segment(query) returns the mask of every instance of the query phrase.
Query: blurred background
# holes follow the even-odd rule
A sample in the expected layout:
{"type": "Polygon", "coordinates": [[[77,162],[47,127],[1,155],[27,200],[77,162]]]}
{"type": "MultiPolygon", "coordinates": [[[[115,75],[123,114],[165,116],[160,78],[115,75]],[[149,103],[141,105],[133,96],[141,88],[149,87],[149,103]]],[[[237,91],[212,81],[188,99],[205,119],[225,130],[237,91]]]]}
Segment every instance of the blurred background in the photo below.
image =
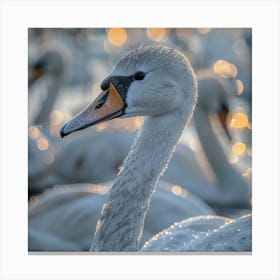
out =
{"type": "Polygon", "coordinates": [[[28,148],[28,190],[30,203],[38,203],[37,195],[56,185],[80,183],[97,184],[105,184],[116,177],[122,162],[127,154],[135,136],[143,121],[142,117],[120,120],[116,119],[73,134],[62,140],[59,135],[60,126],[77,113],[99,94],[101,83],[121,57],[140,45],[161,44],[180,50],[186,54],[197,76],[199,97],[196,111],[190,125],[186,128],[163,179],[171,184],[169,190],[174,195],[183,196],[190,192],[194,193],[213,207],[223,208],[229,205],[236,208],[244,206],[248,208],[247,200],[251,198],[252,152],[252,112],[251,107],[252,89],[251,78],[252,30],[248,28],[126,28],[81,29],[77,28],[53,29],[29,28],[28,33],[28,148]],[[215,192],[216,187],[221,192],[215,192]]]}

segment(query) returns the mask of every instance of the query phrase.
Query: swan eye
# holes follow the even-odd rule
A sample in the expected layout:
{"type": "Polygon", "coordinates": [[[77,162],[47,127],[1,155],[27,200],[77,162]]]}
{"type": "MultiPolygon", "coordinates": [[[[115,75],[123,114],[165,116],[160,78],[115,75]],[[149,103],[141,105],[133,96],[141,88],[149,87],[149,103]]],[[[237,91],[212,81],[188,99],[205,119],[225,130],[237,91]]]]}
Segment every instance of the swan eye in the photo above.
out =
{"type": "Polygon", "coordinates": [[[145,73],[140,71],[138,73],[137,71],[134,75],[134,79],[137,80],[143,80],[145,77],[145,73]]]}

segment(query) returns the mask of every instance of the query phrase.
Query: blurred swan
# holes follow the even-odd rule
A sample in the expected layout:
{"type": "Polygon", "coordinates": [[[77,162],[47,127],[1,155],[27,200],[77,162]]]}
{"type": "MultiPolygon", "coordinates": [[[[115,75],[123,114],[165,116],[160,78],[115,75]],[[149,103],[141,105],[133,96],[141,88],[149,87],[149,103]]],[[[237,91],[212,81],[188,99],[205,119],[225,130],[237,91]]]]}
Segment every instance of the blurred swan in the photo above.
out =
{"type": "Polygon", "coordinates": [[[80,86],[84,87],[91,82],[91,78],[86,69],[87,58],[85,50],[72,39],[65,30],[51,30],[43,32],[35,38],[31,37],[29,44],[30,51],[29,58],[28,85],[29,83],[29,124],[32,125],[37,124],[41,125],[48,121],[51,112],[58,98],[60,90],[64,86],[80,86]]]}
{"type": "MultiPolygon", "coordinates": [[[[195,159],[189,160],[186,156],[182,158],[181,162],[172,178],[172,173],[167,169],[167,175],[164,179],[180,185],[201,198],[210,205],[228,213],[229,208],[241,208],[245,211],[251,207],[250,202],[250,188],[247,182],[241,176],[241,175],[228,160],[225,149],[222,146],[221,142],[218,137],[223,138],[230,145],[231,136],[227,129],[227,118],[230,108],[231,97],[234,96],[234,89],[230,81],[220,78],[215,74],[208,71],[198,71],[198,93],[199,91],[198,105],[194,114],[194,122],[199,141],[205,154],[204,158],[209,164],[212,177],[212,183],[208,178],[199,164],[196,164],[194,168],[188,168],[197,162],[195,159]],[[185,171],[183,175],[182,169],[185,171]],[[177,178],[173,177],[177,174],[177,178]]],[[[194,154],[186,149],[184,150],[189,155],[194,154]]]]}
{"type": "MultiPolygon", "coordinates": [[[[29,251],[88,251],[92,241],[92,237],[103,205],[108,197],[108,193],[109,187],[114,183],[107,183],[106,186],[102,185],[84,184],[58,185],[37,196],[33,196],[29,203],[28,212],[28,245],[29,251]]],[[[189,193],[185,192],[180,193],[180,187],[176,185],[177,193],[174,195],[174,186],[165,182],[161,181],[154,194],[151,201],[151,205],[148,211],[141,240],[141,245],[154,235],[176,221],[191,217],[203,215],[210,215],[215,213],[203,201],[189,193]]]]}
{"type": "MultiPolygon", "coordinates": [[[[251,205],[250,201],[251,195],[251,190],[249,184],[243,179],[241,175],[231,163],[230,165],[226,152],[218,138],[217,127],[215,132],[213,125],[210,120],[214,113],[218,111],[221,122],[221,126],[226,132],[225,136],[226,140],[231,138],[231,136],[227,130],[227,114],[230,109],[230,97],[235,96],[229,92],[233,88],[229,80],[224,80],[208,72],[200,72],[198,75],[199,90],[200,96],[200,104],[194,114],[194,121],[201,145],[205,154],[216,177],[215,188],[211,188],[212,192],[206,201],[210,204],[219,207],[230,208],[230,207],[250,209],[251,205]],[[209,94],[211,94],[211,99],[210,101],[209,94]],[[209,92],[209,88],[211,88],[211,93],[209,92]]],[[[231,146],[229,141],[227,141],[228,145],[231,146]]]]}
{"type": "MultiPolygon", "coordinates": [[[[75,131],[81,130],[95,124],[118,117],[146,116],[145,120],[116,180],[111,188],[109,197],[102,209],[101,216],[97,224],[91,251],[138,251],[146,214],[149,207],[151,198],[156,185],[167,165],[186,124],[191,118],[197,98],[197,87],[194,73],[187,59],[181,52],[161,46],[149,46],[136,49],[123,58],[101,84],[102,92],[92,103],[61,128],[61,136],[63,137],[75,131]]],[[[233,243],[236,237],[232,234],[226,234],[226,241],[219,250],[228,249],[227,244],[233,243]]],[[[178,245],[178,251],[182,247],[172,233],[168,238],[178,245]]],[[[189,233],[185,232],[185,238],[181,238],[180,243],[184,240],[189,240],[189,233]]],[[[219,233],[219,228],[213,232],[213,239],[219,233]]],[[[245,235],[245,238],[250,245],[250,236],[245,235]]],[[[212,220],[208,215],[205,220],[212,220]]]]}
{"type": "Polygon", "coordinates": [[[29,152],[29,176],[28,181],[30,193],[34,195],[41,193],[46,189],[58,184],[89,183],[95,183],[97,184],[112,180],[116,177],[120,166],[127,153],[127,147],[133,143],[133,134],[127,132],[114,130],[115,131],[104,131],[97,133],[96,129],[91,129],[82,135],[74,135],[65,141],[65,145],[62,145],[61,141],[55,140],[50,141],[50,147],[47,152],[38,151],[36,141],[30,139],[29,152]],[[44,161],[44,156],[48,156],[50,152],[52,153],[53,161],[49,163],[44,161]],[[31,151],[35,149],[35,156],[33,159],[31,151]]]}
{"type": "Polygon", "coordinates": [[[30,129],[37,130],[39,137],[36,139],[28,136],[28,150],[29,166],[28,171],[29,183],[29,193],[34,194],[38,193],[42,190],[40,185],[33,178],[42,176],[49,165],[44,161],[48,155],[48,151],[39,151],[37,140],[44,138],[48,143],[48,145],[55,147],[57,143],[58,138],[50,133],[50,117],[54,107],[58,99],[60,91],[64,86],[86,86],[91,80],[89,75],[85,69],[86,60],[85,53],[72,39],[65,31],[52,29],[48,31],[44,29],[33,29],[29,38],[29,59],[28,72],[29,98],[28,102],[29,112],[29,125],[30,129]],[[36,32],[36,36],[31,36],[35,34],[36,32]]]}

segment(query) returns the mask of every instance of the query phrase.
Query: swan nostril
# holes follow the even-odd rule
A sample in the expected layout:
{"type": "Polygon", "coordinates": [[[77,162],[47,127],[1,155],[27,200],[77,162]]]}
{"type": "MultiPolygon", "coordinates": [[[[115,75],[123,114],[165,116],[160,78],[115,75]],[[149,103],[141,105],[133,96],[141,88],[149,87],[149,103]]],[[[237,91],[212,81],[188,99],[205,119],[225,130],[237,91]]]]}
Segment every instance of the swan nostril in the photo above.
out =
{"type": "Polygon", "coordinates": [[[107,92],[98,102],[95,107],[95,109],[98,109],[102,107],[105,103],[109,95],[109,91],[107,91],[107,92]]]}

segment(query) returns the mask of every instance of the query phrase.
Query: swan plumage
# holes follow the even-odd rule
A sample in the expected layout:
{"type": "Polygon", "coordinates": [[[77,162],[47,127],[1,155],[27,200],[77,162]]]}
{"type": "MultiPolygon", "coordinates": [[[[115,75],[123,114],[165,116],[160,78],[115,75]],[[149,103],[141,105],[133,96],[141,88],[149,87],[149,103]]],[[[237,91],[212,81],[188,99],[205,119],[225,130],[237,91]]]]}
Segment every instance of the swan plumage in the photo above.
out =
{"type": "MultiPolygon", "coordinates": [[[[191,119],[197,99],[197,87],[195,75],[185,55],[179,51],[162,46],[148,46],[136,49],[123,58],[116,66],[108,77],[101,83],[102,93],[87,107],[61,128],[61,136],[63,137],[73,132],[104,121],[117,117],[146,116],[145,120],[116,180],[110,192],[109,198],[104,205],[97,225],[91,251],[139,251],[140,243],[145,218],[155,186],[165,169],[186,124],[191,119]]],[[[228,238],[235,238],[231,234],[228,238]]]]}
{"type": "Polygon", "coordinates": [[[176,223],[152,237],[150,240],[145,243],[141,250],[145,252],[151,251],[170,252],[174,251],[179,252],[185,251],[200,252],[214,252],[224,251],[228,252],[233,251],[252,251],[252,214],[247,214],[234,219],[218,216],[209,216],[211,215],[190,218],[176,223]],[[230,237],[234,235],[234,239],[230,237]]]}
{"type": "MultiPolygon", "coordinates": [[[[29,251],[88,251],[90,247],[92,239],[92,233],[94,232],[102,207],[108,196],[108,192],[110,184],[105,185],[83,184],[59,185],[47,190],[42,194],[35,196],[30,200],[28,209],[29,251]]],[[[152,236],[178,220],[201,215],[210,215],[214,213],[204,202],[189,193],[185,193],[182,195],[176,195],[172,193],[172,185],[161,181],[152,198],[145,222],[141,244],[151,238],[152,236]]]]}

